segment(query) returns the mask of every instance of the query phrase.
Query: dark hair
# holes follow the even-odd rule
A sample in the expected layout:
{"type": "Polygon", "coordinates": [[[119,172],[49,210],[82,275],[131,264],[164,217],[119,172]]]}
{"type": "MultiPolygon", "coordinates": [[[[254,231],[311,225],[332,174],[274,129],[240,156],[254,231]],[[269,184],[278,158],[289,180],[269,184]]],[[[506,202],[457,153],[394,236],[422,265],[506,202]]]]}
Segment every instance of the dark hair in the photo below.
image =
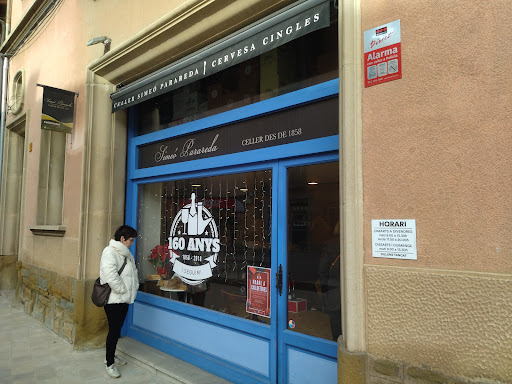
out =
{"type": "Polygon", "coordinates": [[[122,236],[126,240],[127,240],[132,237],[134,238],[137,237],[137,231],[133,228],[124,224],[117,229],[115,233],[114,238],[116,241],[120,241],[122,236]]]}

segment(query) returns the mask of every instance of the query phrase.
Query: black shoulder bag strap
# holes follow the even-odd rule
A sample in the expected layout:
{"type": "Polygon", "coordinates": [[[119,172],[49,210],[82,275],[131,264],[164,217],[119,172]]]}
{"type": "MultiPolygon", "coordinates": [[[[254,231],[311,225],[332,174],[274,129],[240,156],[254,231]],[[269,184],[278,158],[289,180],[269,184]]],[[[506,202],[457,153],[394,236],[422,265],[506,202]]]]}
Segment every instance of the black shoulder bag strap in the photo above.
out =
{"type": "Polygon", "coordinates": [[[127,258],[126,256],[123,264],[121,268],[118,272],[118,273],[120,276],[125,267],[127,262],[127,258]]]}

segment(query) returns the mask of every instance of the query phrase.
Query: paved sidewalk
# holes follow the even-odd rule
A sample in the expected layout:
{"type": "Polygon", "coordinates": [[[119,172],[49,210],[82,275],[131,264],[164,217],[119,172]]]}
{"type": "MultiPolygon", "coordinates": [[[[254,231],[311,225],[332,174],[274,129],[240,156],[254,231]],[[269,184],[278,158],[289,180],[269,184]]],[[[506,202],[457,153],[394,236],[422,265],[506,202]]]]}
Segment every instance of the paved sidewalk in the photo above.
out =
{"type": "Polygon", "coordinates": [[[182,361],[169,356],[128,338],[121,339],[120,343],[132,350],[139,350],[143,353],[151,352],[155,357],[159,355],[160,361],[174,361],[177,366],[185,368],[182,376],[180,372],[174,372],[171,376],[165,369],[153,364],[149,366],[135,354],[125,355],[120,350],[120,355],[128,361],[128,365],[117,367],[122,376],[118,379],[109,378],[103,365],[104,357],[104,350],[75,351],[71,344],[60,338],[35,319],[24,313],[21,308],[12,307],[10,301],[0,294],[0,384],[89,384],[112,383],[139,384],[176,384],[229,383],[182,361]]]}

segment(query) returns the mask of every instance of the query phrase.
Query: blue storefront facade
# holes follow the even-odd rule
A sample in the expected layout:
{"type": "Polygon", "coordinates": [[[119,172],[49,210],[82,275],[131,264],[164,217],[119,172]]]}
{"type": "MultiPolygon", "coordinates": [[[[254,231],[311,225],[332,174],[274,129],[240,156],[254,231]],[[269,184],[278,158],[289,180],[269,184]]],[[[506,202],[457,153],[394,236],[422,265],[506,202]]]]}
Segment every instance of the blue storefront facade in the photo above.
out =
{"type": "Polygon", "coordinates": [[[79,349],[103,346],[107,327],[103,310],[92,305],[90,295],[104,249],[118,226],[128,222],[140,233],[132,250],[137,260],[141,286],[123,333],[235,382],[290,383],[321,382],[358,383],[409,382],[435,377],[441,382],[510,381],[510,306],[506,306],[510,283],[510,213],[510,177],[510,120],[506,87],[512,74],[504,45],[510,24],[504,3],[461,1],[455,9],[449,1],[423,2],[348,0],[233,0],[73,1],[7,1],[3,53],[2,178],[0,189],[0,275],[3,289],[16,289],[16,298],[28,313],[79,349]],[[70,133],[40,129],[44,88],[50,87],[74,93],[74,123],[70,133]],[[408,232],[390,233],[374,223],[411,222],[408,232]],[[477,16],[480,34],[474,34],[477,16]]]}
{"type": "Polygon", "coordinates": [[[339,253],[339,91],[337,25],[337,10],[331,1],[308,1],[290,6],[216,43],[112,93],[113,113],[126,108],[128,128],[126,222],[137,228],[139,236],[133,250],[137,260],[141,289],[125,323],[124,334],[202,368],[235,383],[337,383],[337,339],[341,332],[339,253]]]}

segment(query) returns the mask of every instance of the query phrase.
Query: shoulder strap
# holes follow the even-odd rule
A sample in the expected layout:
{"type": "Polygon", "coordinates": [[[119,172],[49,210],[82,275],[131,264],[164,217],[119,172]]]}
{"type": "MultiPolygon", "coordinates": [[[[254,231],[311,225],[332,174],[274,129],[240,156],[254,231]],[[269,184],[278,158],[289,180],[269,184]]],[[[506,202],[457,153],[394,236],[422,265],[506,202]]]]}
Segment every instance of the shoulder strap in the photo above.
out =
{"type": "Polygon", "coordinates": [[[340,258],[341,252],[332,263],[329,269],[329,273],[330,272],[336,263],[340,258]]]}
{"type": "Polygon", "coordinates": [[[127,258],[126,256],[123,264],[121,268],[118,272],[119,276],[121,274],[125,267],[127,262],[127,258]]]}

